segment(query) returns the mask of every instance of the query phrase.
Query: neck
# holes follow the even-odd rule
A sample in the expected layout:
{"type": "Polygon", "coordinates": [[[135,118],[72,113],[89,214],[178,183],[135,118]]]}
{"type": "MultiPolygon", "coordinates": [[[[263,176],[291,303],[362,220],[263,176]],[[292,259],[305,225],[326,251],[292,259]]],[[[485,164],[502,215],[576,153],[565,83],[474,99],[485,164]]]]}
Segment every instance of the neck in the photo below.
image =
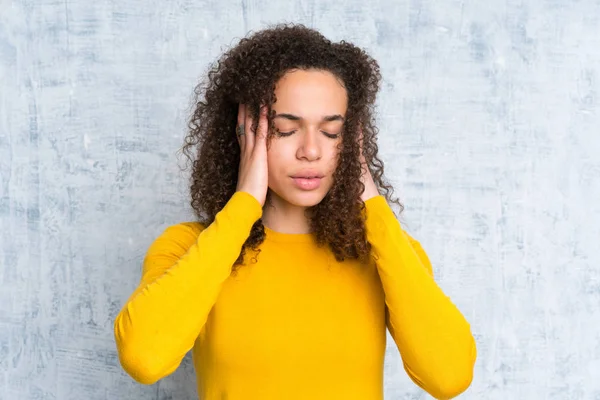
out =
{"type": "Polygon", "coordinates": [[[310,228],[309,221],[305,213],[308,207],[294,205],[286,201],[269,190],[269,194],[263,208],[263,213],[262,217],[263,225],[276,232],[292,234],[301,234],[310,233],[310,228]]]}

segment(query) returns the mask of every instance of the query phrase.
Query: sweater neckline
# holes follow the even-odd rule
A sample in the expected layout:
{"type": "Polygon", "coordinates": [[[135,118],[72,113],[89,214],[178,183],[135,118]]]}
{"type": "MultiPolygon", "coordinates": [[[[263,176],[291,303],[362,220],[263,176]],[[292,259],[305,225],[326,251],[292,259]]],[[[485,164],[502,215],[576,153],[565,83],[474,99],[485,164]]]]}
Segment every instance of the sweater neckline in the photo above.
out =
{"type": "Polygon", "coordinates": [[[267,240],[278,242],[297,243],[311,243],[314,239],[312,233],[284,233],[275,231],[263,225],[265,232],[267,240]]]}

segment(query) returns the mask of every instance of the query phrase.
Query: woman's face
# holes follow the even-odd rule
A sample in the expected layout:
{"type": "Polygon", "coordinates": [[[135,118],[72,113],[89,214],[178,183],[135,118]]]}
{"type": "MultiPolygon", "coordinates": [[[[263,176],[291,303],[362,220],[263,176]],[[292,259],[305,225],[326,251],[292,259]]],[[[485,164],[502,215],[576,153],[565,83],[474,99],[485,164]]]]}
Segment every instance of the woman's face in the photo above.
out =
{"type": "Polygon", "coordinates": [[[276,101],[272,107],[275,112],[274,121],[275,131],[268,148],[268,183],[271,190],[271,201],[284,201],[296,206],[309,207],[318,204],[327,194],[333,183],[333,174],[337,166],[341,134],[347,109],[347,91],[330,72],[318,70],[295,70],[285,74],[278,82],[275,89],[276,101]],[[321,178],[307,180],[302,178],[317,175],[321,178]]]}

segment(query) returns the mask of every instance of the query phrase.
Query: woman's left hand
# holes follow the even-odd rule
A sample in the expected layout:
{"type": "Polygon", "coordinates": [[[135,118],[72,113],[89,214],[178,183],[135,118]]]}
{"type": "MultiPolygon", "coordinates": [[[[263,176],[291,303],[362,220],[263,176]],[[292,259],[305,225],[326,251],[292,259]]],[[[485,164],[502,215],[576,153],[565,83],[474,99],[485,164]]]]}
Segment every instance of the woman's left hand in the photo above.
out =
{"type": "Polygon", "coordinates": [[[361,167],[363,168],[363,172],[361,176],[361,182],[365,185],[365,189],[361,195],[361,200],[364,202],[369,199],[380,194],[373,179],[369,169],[365,158],[363,152],[363,134],[362,127],[359,127],[359,137],[360,157],[361,167]]]}

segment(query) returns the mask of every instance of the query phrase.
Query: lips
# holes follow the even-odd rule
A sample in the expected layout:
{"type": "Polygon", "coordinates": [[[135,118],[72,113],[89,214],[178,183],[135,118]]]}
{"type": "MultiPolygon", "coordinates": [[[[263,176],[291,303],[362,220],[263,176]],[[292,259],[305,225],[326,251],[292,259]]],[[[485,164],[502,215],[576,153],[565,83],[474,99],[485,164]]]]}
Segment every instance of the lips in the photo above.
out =
{"type": "Polygon", "coordinates": [[[303,190],[307,191],[317,189],[321,184],[321,178],[312,178],[292,177],[295,186],[300,189],[303,190]]]}
{"type": "Polygon", "coordinates": [[[322,178],[325,176],[324,175],[316,171],[306,170],[308,171],[301,171],[298,173],[291,176],[293,178],[300,178],[307,179],[318,178],[322,178]]]}

